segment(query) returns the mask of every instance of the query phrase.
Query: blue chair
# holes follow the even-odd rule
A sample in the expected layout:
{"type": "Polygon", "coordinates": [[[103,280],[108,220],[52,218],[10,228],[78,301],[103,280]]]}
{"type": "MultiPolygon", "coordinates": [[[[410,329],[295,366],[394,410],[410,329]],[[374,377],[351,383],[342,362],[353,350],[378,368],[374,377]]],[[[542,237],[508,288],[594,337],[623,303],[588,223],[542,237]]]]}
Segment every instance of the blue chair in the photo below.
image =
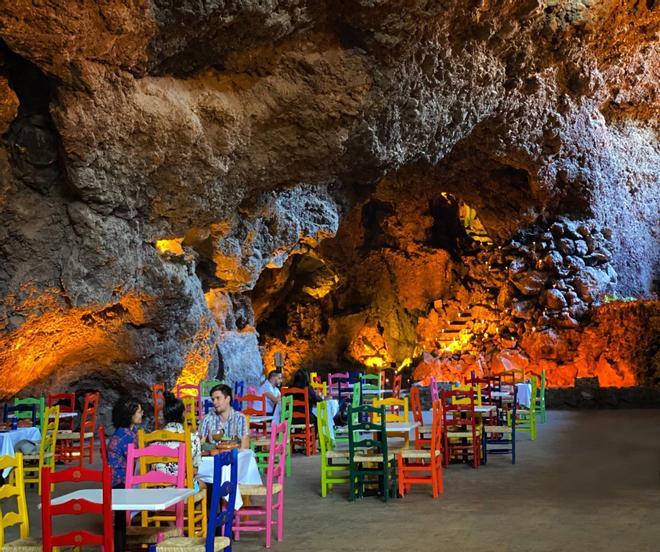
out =
{"type": "Polygon", "coordinates": [[[176,537],[167,539],[158,544],[150,546],[150,551],[163,552],[179,552],[183,549],[190,552],[201,552],[217,550],[224,550],[231,552],[232,527],[238,483],[237,466],[238,451],[236,449],[214,456],[214,482],[222,481],[222,471],[225,466],[230,466],[230,479],[221,484],[215,482],[212,490],[206,537],[176,537]],[[221,529],[222,536],[216,536],[216,530],[221,529]],[[222,499],[226,500],[226,508],[222,508],[222,499]]]}
{"type": "Polygon", "coordinates": [[[232,401],[232,408],[237,411],[241,411],[241,402],[236,400],[237,397],[242,397],[245,393],[245,384],[244,380],[239,380],[234,383],[233,395],[234,399],[232,401]]]}
{"type": "Polygon", "coordinates": [[[3,416],[4,422],[8,422],[9,416],[13,414],[18,418],[31,418],[33,427],[36,427],[37,423],[37,415],[38,405],[34,404],[25,404],[11,405],[5,404],[4,409],[3,416]],[[20,414],[25,412],[26,413],[31,413],[27,416],[20,416],[20,414]]]}
{"type": "Polygon", "coordinates": [[[511,422],[508,426],[505,419],[497,425],[490,425],[487,419],[484,420],[482,435],[482,463],[486,464],[488,460],[488,455],[511,454],[511,463],[515,465],[516,457],[516,437],[517,389],[514,385],[514,390],[511,414],[511,422]]]}
{"type": "Polygon", "coordinates": [[[203,415],[205,416],[207,415],[209,411],[213,410],[213,403],[211,399],[205,399],[203,402],[203,415]]]}

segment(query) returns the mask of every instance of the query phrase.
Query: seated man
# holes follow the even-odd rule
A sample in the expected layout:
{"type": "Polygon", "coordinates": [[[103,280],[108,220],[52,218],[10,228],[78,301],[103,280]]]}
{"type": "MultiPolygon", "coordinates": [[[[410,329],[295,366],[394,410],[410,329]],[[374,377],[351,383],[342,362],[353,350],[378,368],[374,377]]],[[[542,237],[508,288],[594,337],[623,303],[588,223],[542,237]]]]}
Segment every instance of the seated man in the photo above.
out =
{"type": "Polygon", "coordinates": [[[267,379],[259,388],[258,394],[266,396],[266,408],[267,414],[272,415],[276,407],[276,405],[280,403],[281,397],[281,392],[279,388],[281,384],[282,378],[281,372],[274,370],[269,373],[267,379]]]}
{"type": "Polygon", "coordinates": [[[224,438],[235,439],[240,439],[242,449],[249,449],[249,434],[247,421],[244,415],[240,412],[235,411],[232,407],[232,389],[228,386],[224,384],[220,384],[213,387],[210,392],[210,396],[212,400],[214,409],[207,414],[202,421],[199,430],[199,435],[202,443],[208,442],[214,444],[220,441],[219,435],[222,434],[224,438]]]}

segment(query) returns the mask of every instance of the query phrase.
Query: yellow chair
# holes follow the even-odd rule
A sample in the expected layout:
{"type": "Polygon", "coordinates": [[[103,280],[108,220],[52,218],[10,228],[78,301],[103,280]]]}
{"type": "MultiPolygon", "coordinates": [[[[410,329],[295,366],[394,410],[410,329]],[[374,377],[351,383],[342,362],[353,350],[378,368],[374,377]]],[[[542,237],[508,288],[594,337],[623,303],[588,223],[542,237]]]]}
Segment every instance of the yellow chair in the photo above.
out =
{"type": "Polygon", "coordinates": [[[42,543],[40,539],[29,538],[29,523],[25,492],[25,487],[23,463],[23,456],[20,452],[15,457],[5,456],[0,456],[0,473],[8,468],[12,470],[9,476],[9,481],[0,487],[0,505],[9,500],[15,498],[16,511],[7,511],[6,506],[4,508],[5,514],[0,509],[0,550],[15,552],[36,552],[42,550],[42,543]],[[8,543],[4,542],[4,534],[6,529],[15,525],[19,525],[19,539],[8,543]]]}
{"type": "MultiPolygon", "coordinates": [[[[472,385],[467,384],[463,385],[452,386],[451,391],[475,391],[475,397],[474,402],[475,406],[481,406],[482,404],[481,385],[472,385]]],[[[471,404],[469,397],[458,399],[452,396],[452,404],[464,404],[468,405],[471,404]]]]}
{"type": "MultiPolygon", "coordinates": [[[[39,453],[31,454],[24,454],[23,457],[26,463],[24,466],[24,481],[27,483],[37,483],[38,487],[38,494],[41,495],[41,476],[43,467],[48,466],[55,472],[56,445],[58,436],[60,407],[58,406],[45,408],[42,418],[42,437],[39,449],[39,453]]],[[[51,492],[55,491],[52,484],[51,492]]]]}
{"type": "MultiPolygon", "coordinates": [[[[387,398],[383,399],[377,398],[373,400],[372,404],[375,409],[385,405],[386,410],[385,419],[386,423],[409,423],[409,404],[408,397],[402,398],[387,398]]],[[[409,448],[410,440],[410,431],[403,431],[401,432],[388,432],[388,436],[399,437],[404,437],[404,448],[409,448]]],[[[376,412],[373,416],[373,423],[380,423],[380,417],[376,412]]]]}
{"type": "Polygon", "coordinates": [[[184,423],[191,431],[196,432],[197,430],[197,416],[198,398],[190,396],[185,396],[180,399],[183,403],[185,408],[184,419],[184,423]]]}
{"type": "MultiPolygon", "coordinates": [[[[194,467],[192,461],[192,452],[191,433],[189,428],[185,427],[184,433],[173,432],[165,430],[158,430],[147,434],[141,428],[138,432],[138,443],[140,448],[159,442],[175,441],[185,443],[186,449],[186,485],[189,489],[194,487],[194,467]]],[[[187,499],[186,518],[187,537],[205,537],[207,526],[207,495],[205,487],[187,499]]],[[[145,458],[140,458],[140,473],[147,473],[147,463],[145,458]]],[[[149,521],[148,514],[143,511],[143,521],[149,521]]],[[[167,520],[174,519],[173,515],[163,516],[167,520]]],[[[158,521],[152,516],[151,521],[158,521]]]]}

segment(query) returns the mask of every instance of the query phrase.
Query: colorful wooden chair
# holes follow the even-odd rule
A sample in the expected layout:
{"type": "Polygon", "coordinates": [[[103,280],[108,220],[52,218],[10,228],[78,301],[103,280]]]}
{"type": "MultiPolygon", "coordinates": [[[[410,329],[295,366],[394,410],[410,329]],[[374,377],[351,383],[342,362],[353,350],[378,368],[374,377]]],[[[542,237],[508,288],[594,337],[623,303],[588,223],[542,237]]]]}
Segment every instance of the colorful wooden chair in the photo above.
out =
{"type": "Polygon", "coordinates": [[[516,458],[516,438],[517,404],[517,390],[514,386],[513,400],[511,404],[511,410],[509,418],[510,423],[497,423],[495,424],[485,421],[483,426],[482,443],[482,463],[486,465],[489,455],[511,455],[512,464],[515,464],[516,458]]]}
{"type": "Polygon", "coordinates": [[[204,380],[200,382],[200,390],[202,398],[210,397],[210,393],[212,388],[223,383],[223,382],[217,379],[207,379],[209,380],[204,380]]]}
{"type": "Polygon", "coordinates": [[[412,385],[410,393],[410,405],[413,415],[413,419],[418,425],[415,429],[415,449],[421,449],[426,448],[431,445],[432,426],[424,425],[422,409],[421,407],[420,392],[419,387],[412,385]]]}
{"type": "Polygon", "coordinates": [[[152,396],[154,415],[154,429],[158,430],[164,424],[161,420],[162,415],[165,403],[164,392],[165,394],[165,385],[161,383],[159,384],[152,384],[152,396]]]}
{"type": "MultiPolygon", "coordinates": [[[[286,463],[286,476],[291,477],[291,457],[290,434],[293,417],[293,395],[287,395],[281,397],[280,408],[280,422],[287,421],[287,436],[286,463]]],[[[260,472],[264,473],[268,466],[269,456],[270,436],[266,437],[260,437],[251,440],[251,447],[254,452],[258,467],[260,472]]]]}
{"type": "Polygon", "coordinates": [[[439,494],[443,492],[442,465],[442,407],[440,401],[435,401],[432,406],[433,418],[429,450],[413,449],[403,449],[397,453],[399,495],[403,497],[405,493],[410,491],[411,484],[431,484],[433,498],[437,498],[439,494]]]}
{"type": "Polygon", "coordinates": [[[234,382],[233,393],[234,400],[233,405],[234,409],[240,411],[241,404],[236,401],[236,398],[245,395],[245,380],[238,380],[234,382]]]}
{"type": "MultiPolygon", "coordinates": [[[[76,409],[76,398],[74,393],[61,393],[59,394],[49,394],[47,397],[47,407],[59,406],[60,414],[73,414],[76,409]]],[[[65,417],[60,417],[58,431],[73,431],[75,426],[75,417],[73,415],[65,417]]],[[[66,447],[70,448],[71,442],[64,442],[58,438],[56,452],[56,461],[70,462],[71,458],[62,454],[62,448],[66,447]]]]}
{"type": "Polygon", "coordinates": [[[397,469],[395,455],[388,450],[386,427],[386,412],[384,406],[376,407],[368,405],[361,405],[354,409],[351,405],[348,412],[349,424],[349,500],[363,497],[367,478],[377,478],[384,501],[387,502],[388,498],[396,496],[397,482],[397,469]]]}
{"type": "MultiPolygon", "coordinates": [[[[335,443],[348,445],[348,426],[342,426],[334,428],[335,440],[334,438],[335,443]]],[[[351,405],[354,409],[361,404],[361,383],[355,383],[354,386],[353,393],[351,401],[351,405]]]]}
{"type": "Polygon", "coordinates": [[[99,435],[100,451],[103,467],[104,466],[108,465],[107,444],[107,441],[105,429],[103,425],[100,425],[98,431],[99,435]]]}
{"type": "Polygon", "coordinates": [[[349,392],[349,379],[350,375],[349,372],[337,372],[328,374],[328,391],[331,396],[339,400],[349,392]]]}
{"type": "Polygon", "coordinates": [[[99,392],[85,394],[84,403],[79,431],[60,431],[58,436],[64,443],[61,448],[61,454],[66,457],[72,458],[74,455],[78,455],[80,465],[82,466],[86,451],[88,455],[88,463],[93,464],[94,445],[94,441],[96,430],[96,421],[100,395],[99,392]]]}
{"type": "Polygon", "coordinates": [[[38,494],[42,495],[42,470],[45,466],[49,466],[53,472],[55,469],[56,447],[58,434],[59,420],[59,406],[45,408],[43,413],[42,434],[42,438],[39,445],[39,452],[35,454],[24,454],[24,481],[27,483],[36,483],[38,486],[38,494]]]}
{"type": "MultiPolygon", "coordinates": [[[[537,378],[534,376],[530,377],[531,383],[531,389],[530,406],[526,407],[522,405],[517,405],[516,416],[516,427],[517,431],[524,431],[529,432],[532,441],[536,440],[537,433],[536,422],[536,400],[538,388],[537,387],[537,378]]],[[[512,425],[512,411],[507,414],[507,425],[512,425]]],[[[515,392],[517,397],[517,388],[514,386],[515,392]]]]}
{"type": "Polygon", "coordinates": [[[14,417],[20,419],[31,419],[33,427],[37,427],[38,406],[34,404],[23,404],[13,405],[5,404],[3,410],[3,418],[5,422],[8,422],[10,417],[14,417]]]}
{"type": "Polygon", "coordinates": [[[19,452],[14,457],[8,456],[0,456],[0,473],[7,469],[12,470],[10,479],[0,486],[0,550],[18,552],[39,552],[42,548],[42,540],[28,537],[30,531],[25,489],[23,465],[23,455],[19,452]],[[19,525],[19,539],[9,542],[5,542],[5,529],[19,525]]]}
{"type": "Polygon", "coordinates": [[[311,372],[310,377],[310,385],[318,392],[325,397],[328,395],[327,387],[327,383],[322,381],[320,377],[316,372],[311,372]]]}
{"type": "Polygon", "coordinates": [[[308,389],[290,387],[282,389],[282,396],[292,395],[293,405],[292,424],[290,434],[290,445],[292,448],[296,445],[300,445],[304,447],[306,456],[316,453],[316,428],[310,422],[310,413],[308,389]]]}
{"type": "MultiPolygon", "coordinates": [[[[241,412],[249,418],[255,416],[264,417],[267,415],[267,403],[266,396],[246,393],[244,396],[235,398],[241,403],[241,412]]],[[[267,427],[267,421],[254,421],[249,419],[249,424],[250,436],[256,438],[268,436],[267,427]]]]}
{"type": "MultiPolygon", "coordinates": [[[[186,462],[185,467],[186,487],[193,488],[195,483],[194,478],[195,477],[192,454],[192,440],[190,428],[184,425],[184,433],[162,430],[146,433],[141,428],[138,432],[138,446],[142,448],[154,444],[161,444],[172,441],[182,443],[185,447],[186,462]]],[[[187,499],[185,518],[186,532],[188,537],[202,537],[206,536],[207,518],[207,495],[206,488],[203,488],[187,499]]],[[[140,474],[145,475],[148,470],[148,465],[144,457],[139,460],[140,468],[140,474]]]]}
{"type": "Polygon", "coordinates": [[[435,379],[431,377],[429,387],[432,403],[438,400],[440,400],[437,383],[435,379]]]}
{"type": "MultiPolygon", "coordinates": [[[[458,391],[474,391],[474,404],[481,406],[482,404],[481,386],[477,385],[472,385],[469,384],[465,385],[452,385],[451,390],[458,391]]],[[[454,404],[471,404],[471,399],[466,395],[454,395],[452,399],[454,404]]]]}
{"type": "Polygon", "coordinates": [[[445,465],[447,466],[452,458],[461,459],[466,462],[471,461],[474,468],[479,467],[481,456],[481,422],[475,411],[476,393],[472,390],[455,389],[450,391],[442,391],[441,396],[443,416],[444,437],[443,448],[445,465]]]}
{"type": "MultiPolygon", "coordinates": [[[[328,490],[332,490],[334,484],[349,483],[349,458],[348,449],[342,450],[336,450],[335,442],[330,435],[330,430],[327,418],[327,403],[323,401],[317,404],[317,421],[321,459],[321,496],[326,497],[328,490]]],[[[348,441],[348,434],[346,438],[348,441]]]]}
{"type": "MultiPolygon", "coordinates": [[[[181,488],[186,488],[186,457],[185,444],[182,443],[175,449],[162,445],[150,445],[143,448],[137,448],[132,444],[128,444],[125,489],[131,489],[135,487],[170,486],[181,488]],[[179,467],[178,473],[174,475],[155,470],[143,470],[142,466],[147,467],[157,462],[176,462],[179,467]],[[135,466],[136,459],[142,464],[139,471],[144,473],[136,473],[135,466]]],[[[171,515],[165,513],[142,511],[140,518],[140,526],[131,526],[131,512],[126,512],[126,545],[135,546],[157,544],[167,538],[181,536],[183,532],[184,518],[184,502],[180,502],[173,507],[176,513],[175,526],[151,526],[150,523],[158,523],[171,520],[171,515]]]]}
{"type": "Polygon", "coordinates": [[[106,466],[100,471],[95,471],[75,466],[58,472],[53,472],[50,467],[45,467],[43,477],[42,514],[43,552],[51,552],[61,547],[73,547],[77,549],[86,546],[98,546],[107,551],[113,550],[114,544],[112,502],[111,469],[106,466]],[[54,505],[51,500],[51,488],[58,483],[76,483],[79,487],[81,483],[102,483],[102,503],[91,502],[85,499],[71,499],[65,502],[54,505]],[[102,520],[102,533],[93,533],[86,529],[75,529],[66,533],[54,534],[61,524],[56,521],[56,516],[87,515],[98,515],[102,520]]]}
{"type": "MultiPolygon", "coordinates": [[[[372,405],[377,408],[381,406],[385,407],[386,417],[386,422],[391,423],[409,423],[409,402],[407,397],[401,398],[393,398],[374,399],[372,405]]],[[[410,431],[403,431],[401,432],[390,432],[388,436],[404,438],[403,448],[409,448],[410,442],[410,431]]]]}
{"type": "Polygon", "coordinates": [[[184,406],[184,425],[194,432],[197,431],[198,424],[197,420],[198,408],[198,398],[191,396],[185,396],[180,399],[184,406]]]}
{"type": "MultiPolygon", "coordinates": [[[[24,398],[14,398],[14,406],[21,405],[35,405],[37,408],[36,414],[37,416],[37,424],[38,422],[41,428],[43,425],[44,417],[45,401],[44,397],[34,398],[36,397],[28,397],[24,398]]],[[[26,411],[15,412],[16,417],[20,419],[25,418],[31,418],[31,413],[26,411]]]]}
{"type": "Polygon", "coordinates": [[[525,371],[522,369],[511,369],[503,372],[499,374],[501,381],[501,385],[513,386],[517,383],[525,383],[525,371]]]}
{"type": "Polygon", "coordinates": [[[380,373],[363,373],[360,378],[360,382],[362,387],[362,391],[380,391],[384,388],[381,387],[381,377],[380,373]]]}
{"type": "Polygon", "coordinates": [[[261,505],[245,504],[235,514],[233,527],[235,540],[239,541],[241,532],[250,531],[265,531],[266,535],[265,547],[270,549],[271,541],[272,526],[277,525],[276,539],[280,542],[283,538],[284,499],[285,451],[286,447],[287,423],[272,423],[269,463],[266,473],[266,485],[239,485],[239,491],[243,497],[265,496],[265,504],[261,505]]]}
{"type": "Polygon", "coordinates": [[[185,398],[195,398],[195,412],[196,420],[203,418],[203,413],[201,389],[200,385],[182,383],[174,387],[173,391],[176,397],[182,400],[185,398]]]}
{"type": "Polygon", "coordinates": [[[538,415],[538,419],[540,423],[545,423],[546,421],[545,390],[546,392],[546,372],[543,368],[540,375],[540,386],[537,390],[537,394],[535,404],[535,414],[538,415]]]}
{"type": "Polygon", "coordinates": [[[208,518],[208,524],[205,529],[206,537],[173,537],[165,540],[155,546],[157,552],[205,552],[209,551],[218,552],[225,550],[231,552],[231,543],[232,529],[238,481],[237,462],[238,454],[236,449],[216,455],[214,459],[214,482],[222,481],[222,474],[224,466],[230,466],[230,479],[221,484],[214,484],[211,496],[211,506],[208,518]],[[217,528],[222,528],[222,536],[216,536],[217,528]]]}
{"type": "Polygon", "coordinates": [[[396,373],[393,378],[392,389],[392,398],[400,398],[401,394],[402,382],[402,378],[401,374],[396,373]]]}

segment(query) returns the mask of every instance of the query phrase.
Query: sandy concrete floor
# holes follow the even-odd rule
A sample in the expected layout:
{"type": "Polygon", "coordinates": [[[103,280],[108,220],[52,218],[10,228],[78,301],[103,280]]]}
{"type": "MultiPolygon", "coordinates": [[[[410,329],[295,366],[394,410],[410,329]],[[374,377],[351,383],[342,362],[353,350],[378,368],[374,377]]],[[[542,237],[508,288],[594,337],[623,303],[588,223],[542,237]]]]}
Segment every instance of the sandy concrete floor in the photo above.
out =
{"type": "MultiPolygon", "coordinates": [[[[532,443],[526,433],[519,439],[518,462],[514,467],[503,457],[492,457],[488,464],[477,469],[456,465],[444,471],[445,493],[434,501],[425,488],[419,487],[405,497],[386,504],[376,498],[366,498],[354,503],[347,502],[347,488],[339,485],[333,494],[322,500],[319,493],[319,458],[295,455],[293,459],[293,477],[287,481],[284,542],[273,544],[272,551],[392,551],[415,550],[500,551],[660,551],[660,410],[549,412],[548,423],[540,426],[538,440],[532,443]]],[[[234,546],[235,551],[261,550],[263,546],[263,534],[245,534],[234,546]]],[[[40,512],[36,507],[36,492],[29,491],[32,536],[40,534],[40,512]]]]}

